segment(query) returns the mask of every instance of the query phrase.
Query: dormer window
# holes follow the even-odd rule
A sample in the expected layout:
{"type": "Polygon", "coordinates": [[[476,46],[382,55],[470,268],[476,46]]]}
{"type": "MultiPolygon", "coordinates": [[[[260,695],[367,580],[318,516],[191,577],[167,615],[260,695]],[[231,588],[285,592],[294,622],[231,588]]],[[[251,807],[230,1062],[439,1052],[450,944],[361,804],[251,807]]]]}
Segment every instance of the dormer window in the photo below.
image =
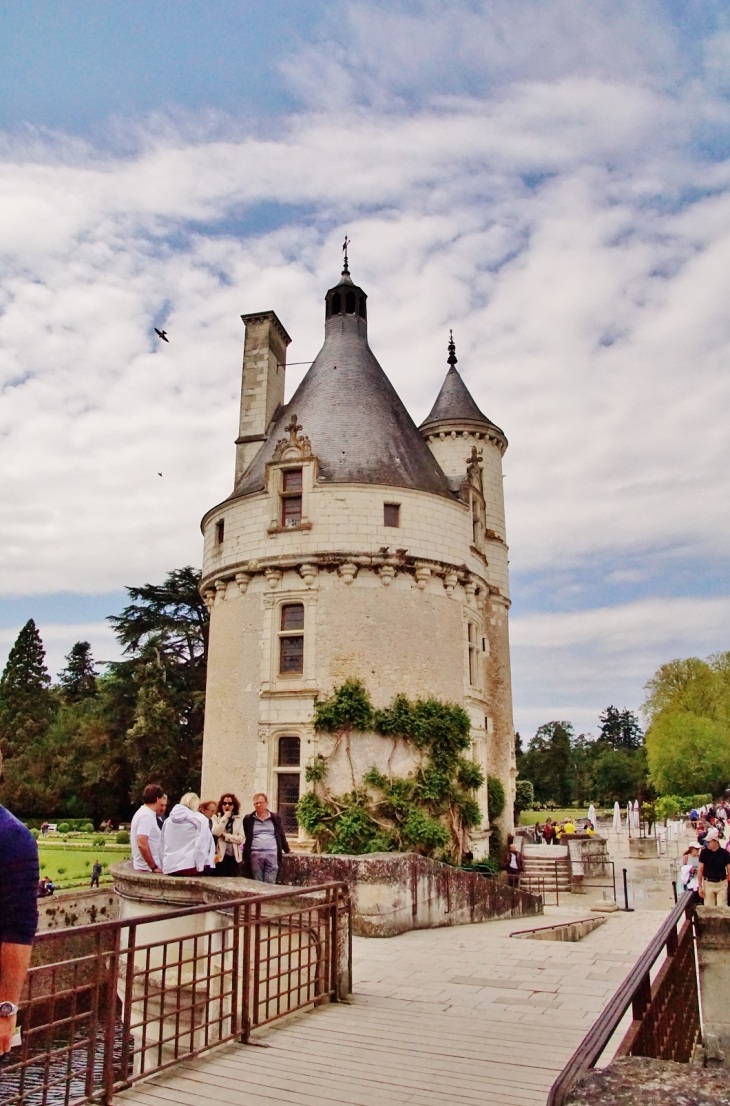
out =
{"type": "Polygon", "coordinates": [[[281,527],[286,528],[292,528],[300,525],[302,518],[302,468],[284,470],[282,474],[281,515],[281,527]]]}

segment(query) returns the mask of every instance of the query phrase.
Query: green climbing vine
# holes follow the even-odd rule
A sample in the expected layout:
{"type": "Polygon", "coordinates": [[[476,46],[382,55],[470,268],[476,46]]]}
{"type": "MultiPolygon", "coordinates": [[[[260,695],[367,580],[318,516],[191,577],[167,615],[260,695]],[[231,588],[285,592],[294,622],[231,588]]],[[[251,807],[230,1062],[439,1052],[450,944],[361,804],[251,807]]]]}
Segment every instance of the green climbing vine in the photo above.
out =
{"type": "Polygon", "coordinates": [[[465,755],[470,745],[470,719],[461,707],[431,699],[410,700],[399,694],[387,708],[375,711],[366,688],[356,679],[347,679],[328,699],[315,701],[314,730],[334,735],[334,745],[329,755],[317,754],[306,767],[306,780],[314,786],[297,804],[297,817],[300,825],[309,833],[323,853],[365,853],[383,851],[412,851],[460,862],[468,846],[468,831],[481,822],[481,813],[473,793],[485,782],[480,768],[465,755]],[[356,779],[351,750],[352,731],[376,733],[393,741],[386,772],[373,766],[360,780],[356,779]],[[340,748],[345,752],[352,778],[352,791],[334,797],[327,784],[328,762],[340,748]],[[394,775],[391,766],[399,741],[416,751],[417,768],[405,778],[394,775]]]}

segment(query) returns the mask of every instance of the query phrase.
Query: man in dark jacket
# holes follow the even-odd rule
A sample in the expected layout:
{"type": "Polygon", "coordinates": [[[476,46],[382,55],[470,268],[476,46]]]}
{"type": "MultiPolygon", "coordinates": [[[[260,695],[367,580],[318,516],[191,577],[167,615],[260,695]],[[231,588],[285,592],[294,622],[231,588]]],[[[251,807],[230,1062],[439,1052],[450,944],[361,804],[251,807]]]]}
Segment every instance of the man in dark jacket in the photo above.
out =
{"type": "Polygon", "coordinates": [[[276,882],[283,852],[289,853],[290,849],[279,816],[268,809],[268,799],[264,793],[254,795],[254,811],[243,818],[244,838],[243,855],[244,873],[255,880],[272,884],[276,882]]]}
{"type": "MultiPolygon", "coordinates": [[[[30,831],[7,810],[0,805],[0,1055],[9,1051],[15,1031],[18,1008],[30,961],[32,946],[38,922],[37,893],[39,876],[38,853],[36,843],[30,831]]],[[[2,766],[2,758],[0,754],[0,775],[2,766]]]]}

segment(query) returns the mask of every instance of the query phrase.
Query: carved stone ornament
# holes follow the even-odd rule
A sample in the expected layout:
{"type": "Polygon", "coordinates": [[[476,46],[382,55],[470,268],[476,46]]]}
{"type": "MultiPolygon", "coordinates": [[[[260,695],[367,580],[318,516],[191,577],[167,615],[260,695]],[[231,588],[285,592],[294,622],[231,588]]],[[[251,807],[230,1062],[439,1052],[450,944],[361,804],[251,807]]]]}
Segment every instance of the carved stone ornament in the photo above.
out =
{"type": "Polygon", "coordinates": [[[235,574],[235,580],[241,595],[245,595],[251,579],[251,577],[248,573],[240,572],[235,574]]]}
{"type": "Polygon", "coordinates": [[[383,586],[390,586],[391,582],[396,574],[396,570],[394,566],[387,564],[380,566],[379,575],[383,586]]]}
{"type": "Polygon", "coordinates": [[[419,590],[425,590],[425,589],[432,574],[432,569],[428,566],[421,565],[416,567],[415,574],[416,583],[419,590]]]}
{"type": "Polygon", "coordinates": [[[317,577],[319,571],[316,565],[308,564],[304,564],[299,567],[299,572],[305,584],[308,588],[312,587],[317,577]]]}
{"type": "Polygon", "coordinates": [[[447,573],[444,577],[444,586],[448,596],[453,597],[455,587],[458,582],[458,577],[457,573],[452,571],[447,573]]]}
{"type": "Polygon", "coordinates": [[[289,436],[278,441],[272,456],[272,462],[276,463],[285,461],[298,460],[304,461],[312,458],[313,454],[309,437],[298,435],[302,427],[297,421],[297,416],[293,413],[290,422],[285,428],[289,436]]]}
{"type": "Polygon", "coordinates": [[[476,591],[476,585],[473,580],[469,579],[463,585],[466,598],[468,604],[473,605],[476,591]]]}
{"type": "Polygon", "coordinates": [[[271,568],[267,568],[265,571],[265,576],[269,586],[272,590],[277,588],[282,578],[282,572],[279,570],[271,568]]]}
{"type": "Polygon", "coordinates": [[[357,565],[350,563],[346,563],[339,566],[339,573],[345,585],[349,585],[353,582],[358,570],[357,565]]]}
{"type": "Polygon", "coordinates": [[[476,446],[473,445],[471,453],[467,461],[466,467],[467,475],[472,478],[479,476],[483,463],[483,451],[478,450],[476,446]]]}
{"type": "Polygon", "coordinates": [[[221,602],[225,601],[228,584],[228,582],[222,579],[215,580],[216,598],[216,602],[221,602]]]}
{"type": "Polygon", "coordinates": [[[213,587],[209,587],[204,590],[203,598],[206,606],[209,611],[211,610],[215,602],[216,594],[216,589],[213,587]]]}

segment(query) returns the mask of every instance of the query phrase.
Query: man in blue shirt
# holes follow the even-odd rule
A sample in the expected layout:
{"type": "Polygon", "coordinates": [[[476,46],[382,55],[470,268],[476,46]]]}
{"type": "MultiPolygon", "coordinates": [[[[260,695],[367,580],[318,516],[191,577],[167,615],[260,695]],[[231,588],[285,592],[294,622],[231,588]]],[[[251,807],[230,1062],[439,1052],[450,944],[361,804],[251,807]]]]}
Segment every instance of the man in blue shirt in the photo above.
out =
{"type": "MultiPolygon", "coordinates": [[[[30,831],[6,809],[0,805],[0,1055],[9,1051],[16,1026],[18,1008],[30,961],[33,941],[38,924],[37,892],[39,873],[37,845],[30,831]]],[[[2,757],[0,753],[0,777],[2,773],[2,757]]]]}

